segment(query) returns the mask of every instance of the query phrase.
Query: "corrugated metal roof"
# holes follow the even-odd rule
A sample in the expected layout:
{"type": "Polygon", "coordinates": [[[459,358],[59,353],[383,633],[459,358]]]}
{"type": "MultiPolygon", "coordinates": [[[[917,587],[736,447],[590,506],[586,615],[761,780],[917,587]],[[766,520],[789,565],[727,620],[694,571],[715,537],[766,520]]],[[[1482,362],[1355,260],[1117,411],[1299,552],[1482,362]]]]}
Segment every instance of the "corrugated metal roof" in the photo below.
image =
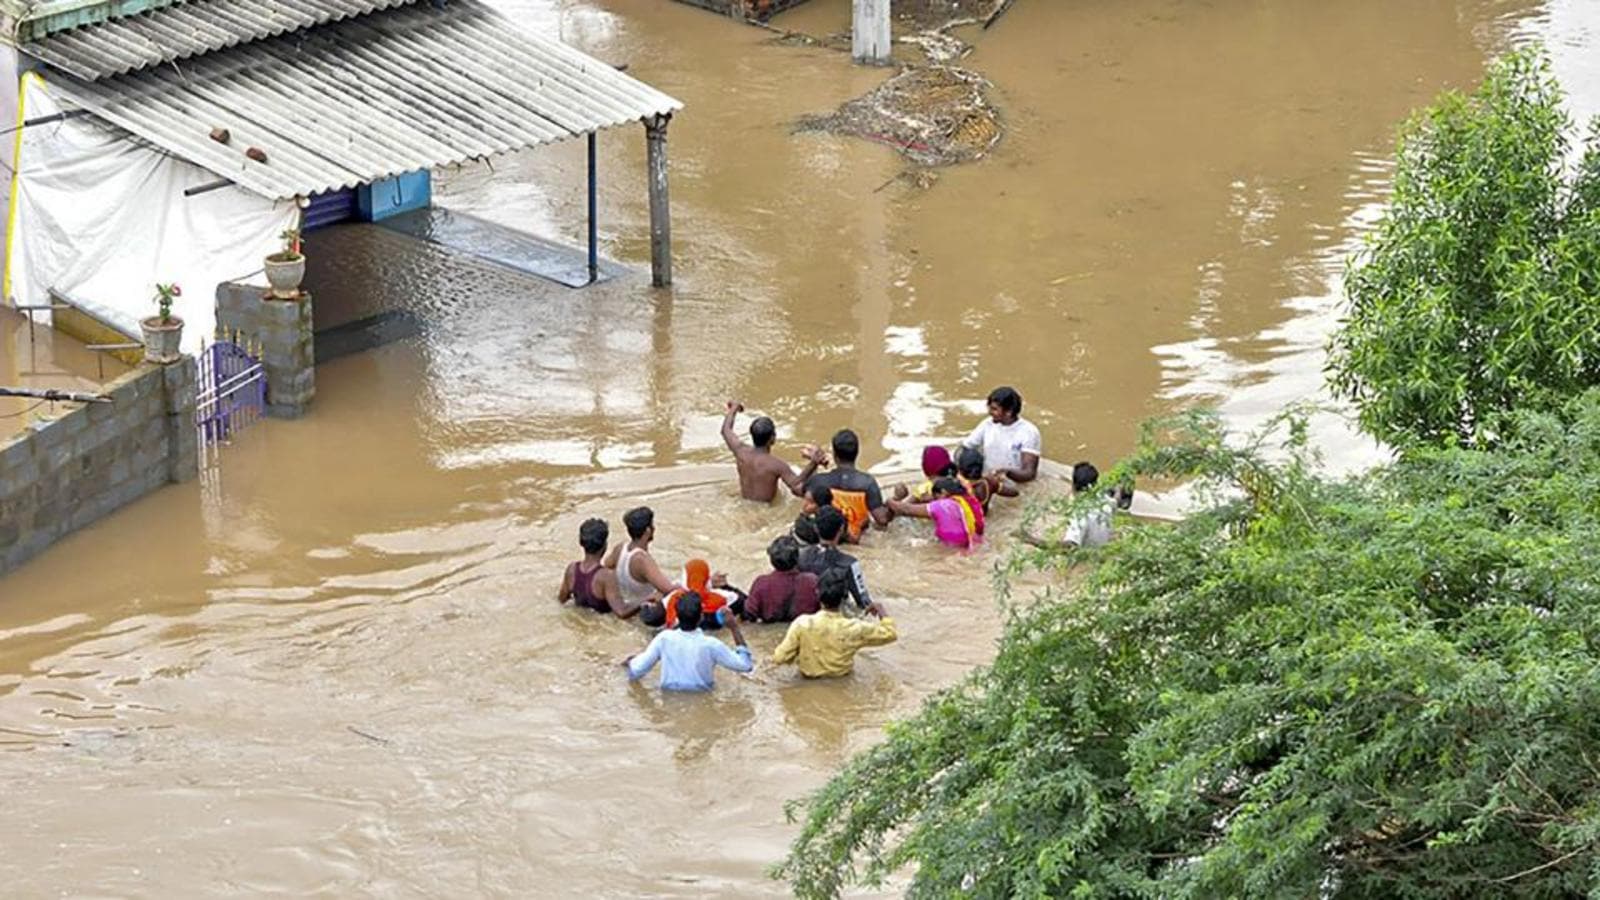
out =
{"type": "Polygon", "coordinates": [[[46,78],[57,93],[128,131],[262,195],[279,199],[343,188],[405,172],[464,162],[628,123],[681,108],[679,101],[557,40],[530,34],[475,0],[453,0],[441,11],[426,3],[372,14],[197,57],[179,71],[163,66],[92,82],[55,74],[46,78]],[[209,138],[213,128],[227,128],[232,138],[226,146],[209,138]],[[267,163],[252,162],[244,154],[250,146],[266,152],[267,163]]]}
{"type": "Polygon", "coordinates": [[[412,0],[191,0],[132,16],[77,28],[22,45],[22,51],[81,79],[93,80],[205,54],[216,50],[416,2],[412,0]]]}

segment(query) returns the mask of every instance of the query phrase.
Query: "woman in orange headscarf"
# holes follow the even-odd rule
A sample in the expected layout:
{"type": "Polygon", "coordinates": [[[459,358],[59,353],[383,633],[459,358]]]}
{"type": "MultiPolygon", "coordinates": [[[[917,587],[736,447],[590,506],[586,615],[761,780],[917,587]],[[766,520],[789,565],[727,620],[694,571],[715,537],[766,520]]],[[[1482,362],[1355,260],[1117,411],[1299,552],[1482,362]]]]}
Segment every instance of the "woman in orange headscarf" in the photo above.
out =
{"type": "Polygon", "coordinates": [[[687,590],[681,589],[673,592],[663,599],[666,617],[666,628],[676,628],[676,604],[679,597],[688,592],[696,593],[701,599],[703,618],[703,627],[720,627],[721,611],[740,598],[740,592],[733,588],[712,586],[712,573],[708,562],[699,558],[689,560],[685,567],[681,583],[687,586],[687,590]]]}

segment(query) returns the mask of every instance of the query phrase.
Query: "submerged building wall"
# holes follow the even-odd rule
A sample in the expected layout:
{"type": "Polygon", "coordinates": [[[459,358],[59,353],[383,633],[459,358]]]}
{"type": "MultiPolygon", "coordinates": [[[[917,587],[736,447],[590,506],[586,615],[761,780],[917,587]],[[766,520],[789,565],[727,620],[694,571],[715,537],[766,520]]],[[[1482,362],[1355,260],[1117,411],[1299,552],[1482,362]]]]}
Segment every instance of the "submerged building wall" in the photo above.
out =
{"type": "Polygon", "coordinates": [[[771,16],[800,5],[807,0],[676,0],[680,2],[748,21],[764,21],[771,16]]]}
{"type": "Polygon", "coordinates": [[[103,391],[114,399],[111,404],[86,404],[53,419],[39,420],[0,442],[0,574],[15,568],[62,538],[166,484],[194,479],[198,468],[195,419],[197,366],[194,357],[187,356],[169,366],[142,365],[106,385],[103,391]]]}

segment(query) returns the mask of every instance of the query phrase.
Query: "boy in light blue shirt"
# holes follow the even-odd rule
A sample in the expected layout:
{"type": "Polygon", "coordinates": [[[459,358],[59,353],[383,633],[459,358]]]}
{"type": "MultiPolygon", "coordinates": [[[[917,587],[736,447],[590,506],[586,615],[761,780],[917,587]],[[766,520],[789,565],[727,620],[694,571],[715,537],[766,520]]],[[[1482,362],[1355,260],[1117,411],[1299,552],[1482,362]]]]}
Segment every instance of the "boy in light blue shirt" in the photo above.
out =
{"type": "Polygon", "coordinates": [[[740,673],[753,671],[753,658],[733,614],[722,618],[738,646],[732,650],[720,640],[701,631],[702,603],[699,594],[688,592],[678,598],[676,607],[678,627],[658,633],[644,651],[623,661],[631,680],[642,678],[660,661],[661,666],[660,689],[672,691],[710,691],[714,686],[714,670],[718,666],[740,673]]]}

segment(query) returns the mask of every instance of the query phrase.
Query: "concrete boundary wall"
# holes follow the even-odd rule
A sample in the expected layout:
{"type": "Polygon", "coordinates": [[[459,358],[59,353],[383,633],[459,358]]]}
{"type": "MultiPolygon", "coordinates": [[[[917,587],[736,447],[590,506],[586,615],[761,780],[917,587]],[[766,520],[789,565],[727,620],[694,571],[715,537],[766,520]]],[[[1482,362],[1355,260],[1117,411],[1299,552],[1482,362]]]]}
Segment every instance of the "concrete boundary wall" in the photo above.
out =
{"type": "Polygon", "coordinates": [[[197,476],[195,411],[197,370],[194,357],[186,356],[170,366],[141,365],[106,385],[102,392],[112,396],[114,403],[80,405],[55,418],[33,422],[20,433],[0,441],[0,573],[14,569],[58,540],[166,484],[187,481],[197,476]]]}

